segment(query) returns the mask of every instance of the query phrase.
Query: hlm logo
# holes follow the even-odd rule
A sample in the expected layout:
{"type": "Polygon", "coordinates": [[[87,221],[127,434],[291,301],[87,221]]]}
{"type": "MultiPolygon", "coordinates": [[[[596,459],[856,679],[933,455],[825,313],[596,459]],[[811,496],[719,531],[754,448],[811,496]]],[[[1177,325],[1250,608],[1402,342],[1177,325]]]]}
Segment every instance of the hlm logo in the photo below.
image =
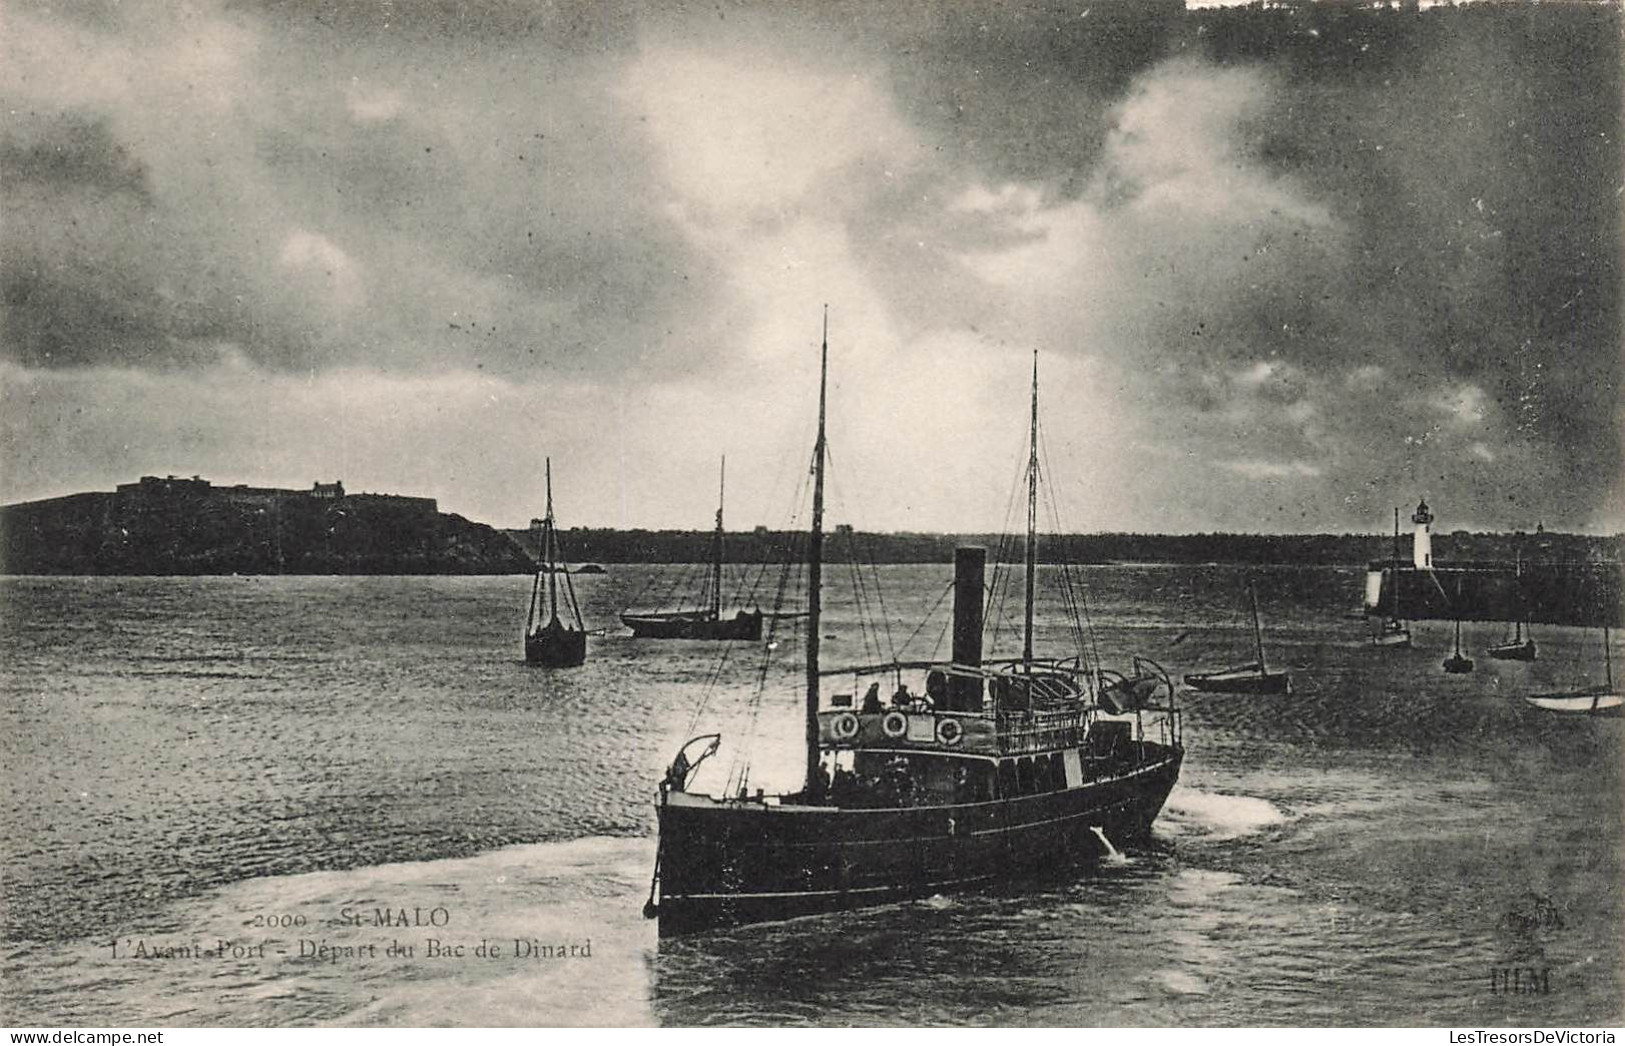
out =
{"type": "Polygon", "coordinates": [[[1553,994],[1549,967],[1493,967],[1490,972],[1491,988],[1492,995],[1546,995],[1553,994]]]}

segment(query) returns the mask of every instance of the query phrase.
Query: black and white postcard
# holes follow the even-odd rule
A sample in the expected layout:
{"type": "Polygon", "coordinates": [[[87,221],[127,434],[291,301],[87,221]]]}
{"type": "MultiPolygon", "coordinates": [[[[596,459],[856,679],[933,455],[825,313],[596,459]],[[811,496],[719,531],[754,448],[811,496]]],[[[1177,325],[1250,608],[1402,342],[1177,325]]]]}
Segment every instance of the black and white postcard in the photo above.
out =
{"type": "Polygon", "coordinates": [[[0,40],[0,826],[0,1023],[19,1028],[650,1026],[1606,1027],[1624,1020],[1622,791],[1621,6],[1613,2],[1350,0],[795,0],[10,0],[0,40]]]}

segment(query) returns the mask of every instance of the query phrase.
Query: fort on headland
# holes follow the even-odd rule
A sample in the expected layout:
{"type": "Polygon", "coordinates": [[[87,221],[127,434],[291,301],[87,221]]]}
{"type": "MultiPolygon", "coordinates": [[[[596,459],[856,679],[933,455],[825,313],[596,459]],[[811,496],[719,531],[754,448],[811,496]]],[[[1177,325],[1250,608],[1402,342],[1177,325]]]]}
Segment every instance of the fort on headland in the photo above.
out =
{"type": "Polygon", "coordinates": [[[202,477],[180,478],[170,475],[165,477],[143,476],[137,482],[118,484],[115,489],[118,495],[147,502],[189,499],[199,502],[215,500],[262,507],[277,506],[292,500],[307,498],[323,501],[346,501],[349,506],[371,503],[384,504],[428,515],[438,513],[437,499],[391,494],[347,494],[341,480],[330,483],[314,482],[309,490],[256,487],[245,485],[217,486],[202,477]]]}
{"type": "Polygon", "coordinates": [[[201,477],[181,478],[146,476],[108,492],[90,492],[0,507],[0,570],[12,574],[501,574],[526,572],[532,568],[530,557],[505,534],[454,514],[440,513],[435,498],[347,492],[341,481],[315,482],[306,490],[217,484],[201,477]]]}

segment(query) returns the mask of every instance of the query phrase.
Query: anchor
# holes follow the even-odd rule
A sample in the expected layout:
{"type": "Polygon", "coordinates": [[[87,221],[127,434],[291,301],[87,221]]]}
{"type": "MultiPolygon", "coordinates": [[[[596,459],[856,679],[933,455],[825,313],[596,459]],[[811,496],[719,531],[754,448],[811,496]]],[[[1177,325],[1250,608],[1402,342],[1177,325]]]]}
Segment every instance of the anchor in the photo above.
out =
{"type": "Polygon", "coordinates": [[[1123,855],[1114,846],[1105,833],[1103,827],[1097,826],[1091,826],[1090,830],[1097,836],[1105,847],[1109,858],[1123,859],[1123,855]]]}

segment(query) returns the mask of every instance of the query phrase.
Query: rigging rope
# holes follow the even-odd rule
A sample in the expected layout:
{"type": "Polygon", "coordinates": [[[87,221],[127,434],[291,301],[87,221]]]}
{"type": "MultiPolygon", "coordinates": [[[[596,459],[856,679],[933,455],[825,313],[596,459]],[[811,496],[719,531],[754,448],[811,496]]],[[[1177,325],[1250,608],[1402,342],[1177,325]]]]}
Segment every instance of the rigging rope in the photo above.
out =
{"type": "Polygon", "coordinates": [[[1010,597],[1011,580],[1013,573],[1007,561],[1013,545],[1011,524],[1015,513],[1019,493],[1026,475],[1027,455],[1020,455],[1018,464],[1012,475],[1006,507],[1000,531],[1000,541],[994,556],[993,573],[987,587],[987,597],[984,609],[984,631],[988,622],[992,622],[993,629],[987,640],[987,651],[995,651],[1002,631],[1002,622],[1008,617],[1004,608],[1010,597]]]}
{"type": "Polygon", "coordinates": [[[568,558],[564,550],[562,538],[558,536],[555,527],[554,542],[558,552],[558,559],[557,566],[563,569],[566,591],[575,626],[579,630],[584,630],[584,624],[580,613],[579,604],[573,586],[572,576],[568,568],[568,558]]]}
{"type": "Polygon", "coordinates": [[[873,580],[876,598],[880,611],[880,619],[884,631],[887,649],[893,662],[898,660],[897,648],[894,642],[890,627],[890,615],[885,603],[877,565],[872,554],[872,547],[865,547],[864,552],[864,557],[867,561],[873,580]]]}
{"type": "MultiPolygon", "coordinates": [[[[1068,630],[1081,667],[1087,668],[1090,661],[1082,621],[1082,612],[1078,589],[1082,587],[1082,578],[1076,576],[1071,553],[1073,544],[1063,533],[1063,529],[1057,485],[1052,481],[1044,486],[1045,503],[1049,511],[1052,528],[1058,539],[1064,542],[1060,558],[1061,570],[1058,585],[1067,619],[1068,630]]],[[[1049,459],[1047,433],[1040,422],[1038,451],[1046,474],[1054,476],[1049,459]]]]}
{"type": "MultiPolygon", "coordinates": [[[[936,601],[902,645],[899,651],[906,651],[927,625],[933,619],[947,597],[954,590],[954,584],[951,580],[943,588],[936,601]]],[[[928,659],[935,659],[936,652],[940,650],[942,635],[946,633],[947,625],[951,620],[944,624],[934,647],[928,659]]],[[[894,654],[894,660],[900,660],[899,654],[894,654]]]]}
{"type": "MultiPolygon", "coordinates": [[[[1070,593],[1068,597],[1073,609],[1069,610],[1081,665],[1098,673],[1102,663],[1097,634],[1092,621],[1088,586],[1081,574],[1081,569],[1072,560],[1070,553],[1064,559],[1063,582],[1070,593]]],[[[1059,498],[1052,481],[1046,488],[1056,533],[1060,533],[1062,529],[1059,498]]],[[[1051,468],[1047,452],[1048,440],[1041,420],[1039,447],[1046,471],[1052,476],[1056,474],[1051,468]]],[[[1095,677],[1089,676],[1092,692],[1095,677]]]]}
{"type": "Polygon", "coordinates": [[[778,646],[779,627],[787,590],[799,589],[804,563],[798,547],[805,536],[797,533],[800,517],[800,506],[807,495],[810,477],[805,476],[797,487],[790,515],[790,538],[774,595],[773,610],[769,618],[767,639],[763,646],[756,683],[746,709],[748,719],[742,742],[734,752],[725,781],[725,795],[740,795],[748,785],[751,755],[757,735],[761,705],[775,650],[778,646]]]}

